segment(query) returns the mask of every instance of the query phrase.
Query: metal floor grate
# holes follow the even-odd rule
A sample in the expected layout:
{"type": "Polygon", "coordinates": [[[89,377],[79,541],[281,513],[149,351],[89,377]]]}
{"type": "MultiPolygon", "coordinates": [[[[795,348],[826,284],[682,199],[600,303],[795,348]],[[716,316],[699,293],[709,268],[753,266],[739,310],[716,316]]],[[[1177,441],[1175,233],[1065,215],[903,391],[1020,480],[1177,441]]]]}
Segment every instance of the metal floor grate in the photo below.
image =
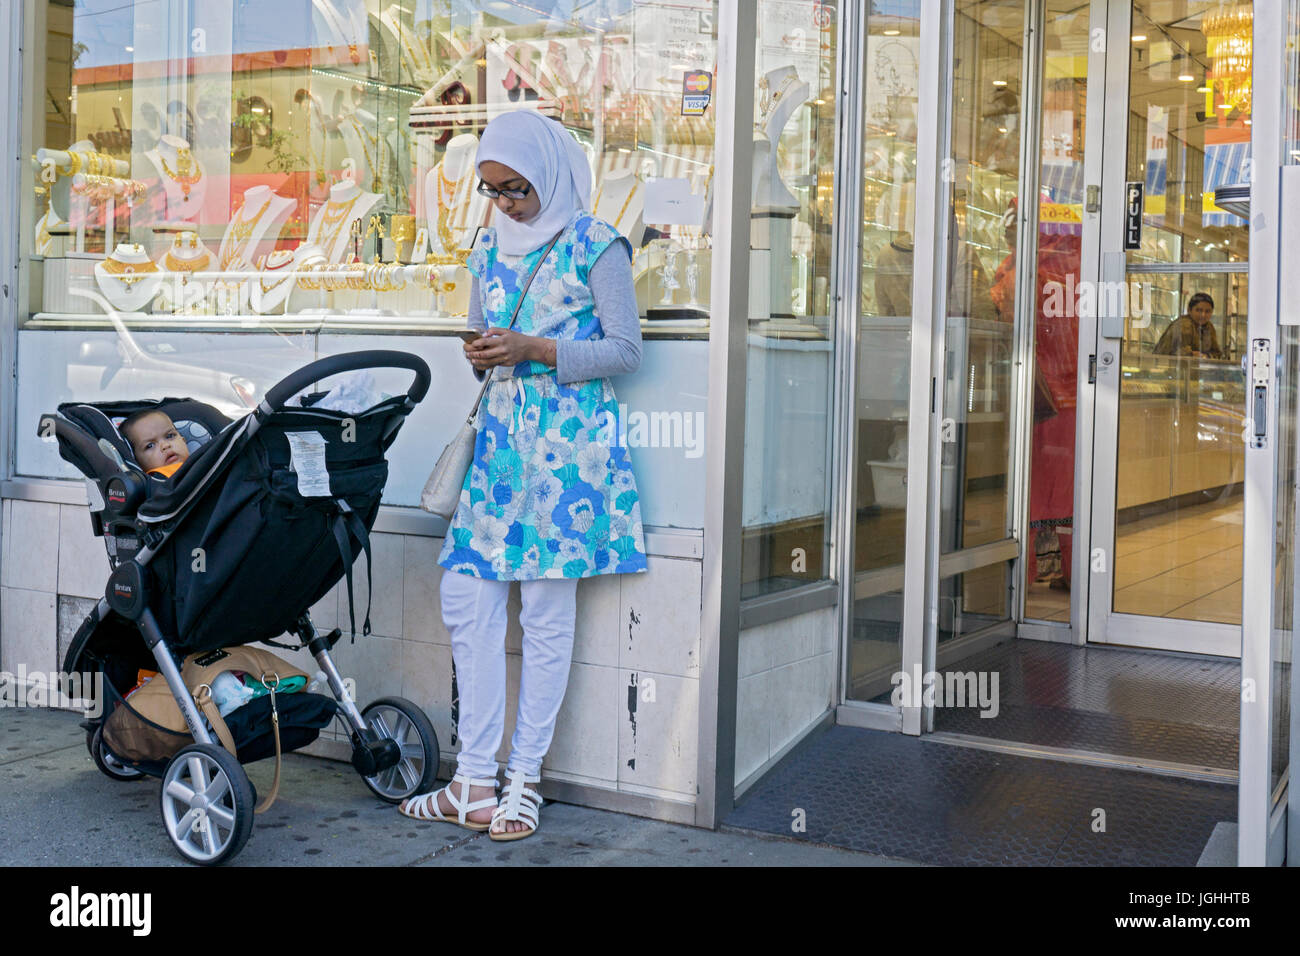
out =
{"type": "Polygon", "coordinates": [[[935,729],[999,740],[1188,764],[1236,771],[1238,760],[1240,663],[1096,646],[1083,647],[1017,639],[985,650],[947,667],[943,670],[999,673],[998,716],[984,719],[976,708],[935,708],[935,729]]]}
{"type": "Polygon", "coordinates": [[[1236,787],[1145,773],[1029,758],[937,743],[893,733],[835,726],[810,738],[753,788],[724,822],[724,828],[750,830],[936,865],[1035,865],[1194,866],[1216,823],[1236,820],[1236,787]],[[806,832],[794,833],[791,826],[799,815],[806,821],[806,832]],[[1095,821],[1104,819],[1104,831],[1094,830],[1095,821]]]}

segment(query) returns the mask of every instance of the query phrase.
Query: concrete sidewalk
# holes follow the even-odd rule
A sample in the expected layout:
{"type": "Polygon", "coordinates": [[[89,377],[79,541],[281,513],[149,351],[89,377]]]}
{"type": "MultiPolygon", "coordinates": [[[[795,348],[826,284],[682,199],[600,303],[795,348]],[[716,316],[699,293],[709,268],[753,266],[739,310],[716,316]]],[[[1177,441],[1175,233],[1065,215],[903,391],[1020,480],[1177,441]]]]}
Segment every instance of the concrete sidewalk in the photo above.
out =
{"type": "MultiPolygon", "coordinates": [[[[348,764],[292,754],[285,758],[279,799],[269,812],[257,818],[250,841],[231,866],[428,866],[483,865],[658,866],[837,866],[896,865],[903,863],[860,853],[745,833],[710,831],[551,802],[543,808],[541,833],[521,842],[500,844],[449,824],[415,822],[372,795],[348,764]]],[[[157,778],[121,784],[98,772],[88,754],[77,714],[54,710],[0,708],[0,865],[127,866],[186,866],[162,830],[157,778]]],[[[270,787],[273,761],[263,761],[248,768],[260,793],[270,787]]]]}

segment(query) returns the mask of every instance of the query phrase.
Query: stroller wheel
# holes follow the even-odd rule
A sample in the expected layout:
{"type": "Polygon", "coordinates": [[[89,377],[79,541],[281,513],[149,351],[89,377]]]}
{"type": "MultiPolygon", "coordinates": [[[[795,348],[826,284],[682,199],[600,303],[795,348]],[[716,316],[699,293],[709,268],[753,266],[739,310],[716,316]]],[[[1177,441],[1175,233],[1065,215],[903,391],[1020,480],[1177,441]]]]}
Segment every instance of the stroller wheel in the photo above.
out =
{"type": "Polygon", "coordinates": [[[396,765],[364,779],[368,787],[383,800],[396,804],[410,796],[425,792],[432,787],[438,771],[440,752],[435,730],[425,712],[411,701],[397,697],[386,697],[372,702],[361,713],[367,725],[380,739],[390,739],[398,743],[402,757],[396,765]]]}
{"type": "Polygon", "coordinates": [[[209,744],[191,744],[176,754],[168,764],[163,776],[160,800],[164,825],[173,843],[187,860],[204,865],[217,865],[237,855],[248,840],[253,824],[254,805],[250,783],[241,765],[221,746],[209,744]]]}
{"type": "Polygon", "coordinates": [[[144,773],[126,764],[110,752],[103,743],[102,734],[102,727],[97,727],[93,732],[87,731],[87,746],[93,761],[98,769],[107,776],[115,780],[124,782],[138,780],[146,777],[144,773]]]}

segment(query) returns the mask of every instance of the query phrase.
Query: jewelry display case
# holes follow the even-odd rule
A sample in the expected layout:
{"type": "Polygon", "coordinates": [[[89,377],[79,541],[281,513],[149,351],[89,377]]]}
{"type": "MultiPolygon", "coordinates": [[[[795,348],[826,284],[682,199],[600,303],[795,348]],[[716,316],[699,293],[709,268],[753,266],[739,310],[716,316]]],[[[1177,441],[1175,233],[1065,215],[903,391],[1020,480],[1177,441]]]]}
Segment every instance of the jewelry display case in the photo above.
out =
{"type": "Polygon", "coordinates": [[[217,3],[200,10],[175,0],[164,0],[151,15],[138,3],[98,13],[41,2],[37,72],[55,109],[31,141],[24,253],[32,269],[22,327],[103,326],[111,309],[139,328],[307,327],[442,333],[464,326],[471,280],[463,262],[493,208],[475,189],[478,134],[494,114],[534,108],[564,124],[588,152],[593,170],[592,210],[629,238],[647,335],[708,335],[715,21],[713,0],[641,3],[542,16],[525,5],[434,0],[313,0],[299,9],[217,3]],[[95,282],[122,243],[140,249],[159,275],[148,283],[95,282]],[[167,258],[180,235],[209,256],[167,258]],[[176,44],[177,36],[195,36],[192,50],[176,44]]]}

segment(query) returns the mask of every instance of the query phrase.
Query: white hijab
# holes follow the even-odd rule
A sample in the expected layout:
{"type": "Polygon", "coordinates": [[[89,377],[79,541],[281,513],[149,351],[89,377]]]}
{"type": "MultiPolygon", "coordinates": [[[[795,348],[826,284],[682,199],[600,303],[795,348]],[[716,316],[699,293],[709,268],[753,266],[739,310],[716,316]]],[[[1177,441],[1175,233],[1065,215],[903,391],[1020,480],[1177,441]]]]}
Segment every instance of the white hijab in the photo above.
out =
{"type": "Polygon", "coordinates": [[[589,208],[592,177],[589,162],[580,144],[560,123],[532,110],[518,110],[497,115],[484,129],[476,156],[476,168],[486,161],[496,161],[514,170],[527,180],[537,192],[541,208],[531,221],[517,222],[495,208],[493,219],[499,249],[507,255],[522,256],[544,246],[580,211],[589,208]]]}

